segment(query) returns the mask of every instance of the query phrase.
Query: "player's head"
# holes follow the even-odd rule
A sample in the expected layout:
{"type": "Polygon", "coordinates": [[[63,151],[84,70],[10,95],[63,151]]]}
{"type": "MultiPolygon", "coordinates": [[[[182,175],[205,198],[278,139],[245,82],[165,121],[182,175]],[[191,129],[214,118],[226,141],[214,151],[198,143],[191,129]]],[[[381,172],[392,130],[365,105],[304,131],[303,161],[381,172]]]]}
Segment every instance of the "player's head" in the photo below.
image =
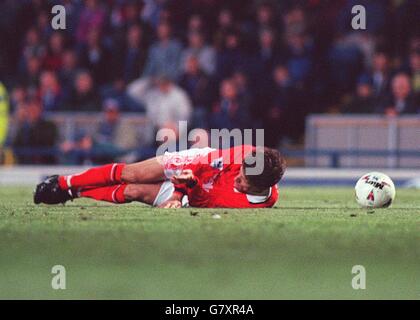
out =
{"type": "Polygon", "coordinates": [[[244,158],[240,172],[235,178],[234,185],[237,190],[244,193],[257,192],[255,193],[261,192],[278,183],[281,179],[286,169],[286,161],[277,150],[264,147],[265,148],[258,148],[249,155],[244,158]],[[263,165],[261,174],[252,174],[251,170],[246,170],[255,167],[255,161],[249,161],[251,156],[253,160],[259,158],[263,160],[263,165]]]}

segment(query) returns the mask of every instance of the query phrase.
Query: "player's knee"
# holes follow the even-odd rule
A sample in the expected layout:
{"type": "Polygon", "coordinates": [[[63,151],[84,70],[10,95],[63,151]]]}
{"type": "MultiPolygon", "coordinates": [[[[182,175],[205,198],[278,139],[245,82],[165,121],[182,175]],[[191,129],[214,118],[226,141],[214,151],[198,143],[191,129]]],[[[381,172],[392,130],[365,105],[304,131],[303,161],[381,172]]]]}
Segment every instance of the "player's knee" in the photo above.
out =
{"type": "Polygon", "coordinates": [[[142,186],[133,184],[128,184],[124,191],[124,193],[125,199],[129,201],[142,201],[144,196],[144,191],[142,186]]]}

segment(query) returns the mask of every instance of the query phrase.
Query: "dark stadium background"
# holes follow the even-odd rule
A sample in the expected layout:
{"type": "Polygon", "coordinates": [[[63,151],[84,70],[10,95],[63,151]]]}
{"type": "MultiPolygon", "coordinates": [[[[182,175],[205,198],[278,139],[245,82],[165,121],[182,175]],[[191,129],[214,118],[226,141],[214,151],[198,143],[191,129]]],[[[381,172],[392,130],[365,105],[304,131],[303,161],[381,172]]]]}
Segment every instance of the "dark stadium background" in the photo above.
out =
{"type": "Polygon", "coordinates": [[[162,127],[175,128],[178,120],[189,120],[189,128],[265,128],[265,144],[270,146],[302,151],[304,143],[305,116],[313,113],[398,115],[419,113],[420,107],[420,4],[414,0],[388,1],[317,0],[295,1],[157,0],[17,1],[5,0],[0,5],[0,77],[3,101],[9,102],[3,109],[0,131],[1,159],[5,164],[85,164],[109,162],[120,159],[138,160],[152,156],[157,146],[153,132],[162,127]],[[351,28],[351,8],[357,4],[365,5],[367,13],[367,30],[355,31],[351,28]],[[57,3],[66,7],[66,30],[52,30],[51,25],[51,7],[57,3]],[[126,113],[139,121],[135,131],[121,132],[119,123],[126,113]],[[156,111],[157,99],[166,116],[156,111]],[[78,121],[84,117],[93,121],[78,121]],[[143,86],[143,91],[133,85],[143,86]]]}

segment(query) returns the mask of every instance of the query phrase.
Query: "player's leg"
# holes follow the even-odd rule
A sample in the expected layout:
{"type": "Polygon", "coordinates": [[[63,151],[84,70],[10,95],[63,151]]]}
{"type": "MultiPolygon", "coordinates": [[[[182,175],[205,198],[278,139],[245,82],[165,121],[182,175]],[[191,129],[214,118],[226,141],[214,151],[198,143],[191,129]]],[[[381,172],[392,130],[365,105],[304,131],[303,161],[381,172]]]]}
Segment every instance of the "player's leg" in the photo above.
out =
{"type": "Polygon", "coordinates": [[[142,184],[162,182],[165,178],[164,170],[160,156],[147,160],[132,164],[115,163],[89,169],[81,173],[65,176],[61,176],[58,178],[58,182],[61,189],[65,190],[72,189],[77,189],[90,186],[105,186],[126,183],[137,183],[142,184]]]}
{"type": "Polygon", "coordinates": [[[157,199],[163,183],[157,183],[155,184],[120,184],[116,185],[92,188],[88,188],[81,190],[77,193],[77,198],[89,198],[94,199],[100,201],[104,201],[118,204],[127,203],[134,201],[138,201],[150,205],[154,205],[156,199],[157,199]]]}
{"type": "Polygon", "coordinates": [[[124,194],[126,201],[138,201],[154,206],[158,206],[165,202],[171,198],[175,190],[174,185],[169,181],[164,181],[164,182],[152,184],[128,184],[125,189],[124,194]]]}
{"type": "Polygon", "coordinates": [[[208,153],[213,149],[207,148],[201,149],[193,149],[170,153],[140,162],[132,164],[115,163],[89,169],[81,173],[65,176],[51,176],[36,186],[34,197],[34,203],[39,204],[39,203],[54,204],[63,203],[74,198],[71,190],[76,190],[94,187],[112,186],[122,184],[153,184],[162,182],[180,171],[185,165],[190,163],[196,158],[208,153]]]}
{"type": "Polygon", "coordinates": [[[58,180],[59,187],[63,190],[67,190],[73,188],[77,189],[82,187],[91,186],[103,186],[124,183],[128,183],[145,184],[162,182],[184,165],[191,162],[195,159],[205,155],[215,149],[207,148],[198,149],[191,149],[178,152],[166,153],[165,155],[132,164],[115,163],[93,168],[79,174],[64,176],[60,176],[58,180]]]}
{"type": "Polygon", "coordinates": [[[121,180],[126,183],[147,184],[161,182],[167,179],[165,175],[164,168],[164,163],[163,156],[160,156],[132,164],[128,164],[123,168],[121,176],[121,180]]]}

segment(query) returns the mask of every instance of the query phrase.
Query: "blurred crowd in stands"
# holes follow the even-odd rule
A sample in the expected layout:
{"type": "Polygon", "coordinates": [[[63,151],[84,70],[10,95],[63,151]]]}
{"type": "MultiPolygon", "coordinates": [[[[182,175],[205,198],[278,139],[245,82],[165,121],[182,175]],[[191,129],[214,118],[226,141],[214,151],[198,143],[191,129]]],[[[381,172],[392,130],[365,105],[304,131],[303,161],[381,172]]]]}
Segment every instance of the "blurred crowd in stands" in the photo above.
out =
{"type": "MultiPolygon", "coordinates": [[[[130,112],[146,115],[155,128],[176,128],[179,120],[189,120],[189,129],[196,128],[264,128],[266,145],[276,147],[287,141],[298,144],[303,135],[305,116],[311,113],[415,114],[420,112],[420,2],[416,0],[286,0],[279,1],[245,0],[65,0],[58,1],[37,0],[3,0],[0,5],[0,82],[8,93],[10,122],[7,138],[0,141],[13,148],[38,147],[56,147],[64,154],[74,150],[89,150],[94,143],[111,147],[121,113],[130,112]],[[57,112],[102,112],[103,122],[94,136],[81,133],[60,140],[57,127],[47,116],[57,112]],[[352,30],[352,6],[364,4],[367,14],[367,30],[352,30]],[[66,30],[51,29],[51,6],[62,4],[66,10],[66,30]]],[[[57,157],[25,155],[18,156],[19,163],[57,163],[57,157]]]]}

